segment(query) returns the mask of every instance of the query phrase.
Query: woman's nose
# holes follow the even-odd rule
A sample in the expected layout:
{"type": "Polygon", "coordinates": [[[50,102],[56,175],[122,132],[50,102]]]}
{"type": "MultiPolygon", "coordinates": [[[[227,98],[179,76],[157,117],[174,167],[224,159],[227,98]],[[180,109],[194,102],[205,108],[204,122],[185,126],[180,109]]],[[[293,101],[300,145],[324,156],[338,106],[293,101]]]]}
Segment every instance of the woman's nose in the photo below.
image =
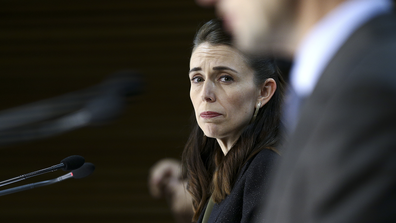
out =
{"type": "Polygon", "coordinates": [[[207,81],[206,81],[203,86],[202,93],[202,100],[208,102],[212,102],[216,101],[215,90],[215,84],[213,82],[207,81]]]}

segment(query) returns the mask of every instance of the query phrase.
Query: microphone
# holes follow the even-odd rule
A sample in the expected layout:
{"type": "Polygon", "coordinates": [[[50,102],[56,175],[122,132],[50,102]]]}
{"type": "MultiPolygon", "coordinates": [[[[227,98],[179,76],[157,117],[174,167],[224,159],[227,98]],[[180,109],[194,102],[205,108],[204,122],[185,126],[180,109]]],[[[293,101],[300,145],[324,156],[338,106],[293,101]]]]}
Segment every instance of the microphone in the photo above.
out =
{"type": "Polygon", "coordinates": [[[0,187],[24,180],[26,179],[46,173],[51,172],[53,172],[59,169],[63,169],[65,171],[69,171],[74,170],[79,168],[84,165],[85,159],[81,156],[77,155],[73,155],[66,158],[62,160],[60,164],[54,165],[50,167],[46,168],[40,170],[25,174],[3,181],[0,182],[0,187]]]}
{"type": "Polygon", "coordinates": [[[130,70],[124,70],[112,74],[106,79],[103,82],[100,86],[101,88],[101,92],[116,94],[123,97],[128,97],[137,95],[142,93],[144,86],[143,80],[141,75],[134,71],[130,70]]]}
{"type": "Polygon", "coordinates": [[[105,94],[116,94],[120,97],[128,97],[137,95],[141,93],[144,86],[141,75],[134,71],[130,70],[125,70],[114,73],[108,77],[101,83],[82,90],[47,99],[42,100],[17,107],[8,109],[0,112],[0,131],[10,130],[32,124],[54,119],[78,110],[85,107],[85,105],[94,99],[105,94]]]}
{"type": "Polygon", "coordinates": [[[141,76],[137,73],[132,71],[123,71],[114,74],[99,85],[84,91],[50,99],[7,111],[0,111],[0,146],[10,145],[15,143],[40,139],[60,134],[69,131],[91,125],[103,124],[116,118],[120,115],[127,103],[127,98],[141,93],[144,87],[141,76]]]}
{"type": "Polygon", "coordinates": [[[0,196],[4,196],[5,195],[14,193],[31,189],[38,187],[49,185],[65,180],[71,178],[79,179],[84,178],[92,174],[95,169],[95,168],[94,164],[90,163],[84,163],[84,165],[78,169],[67,174],[61,176],[57,178],[50,180],[42,181],[34,183],[24,185],[0,191],[0,196]]]}
{"type": "Polygon", "coordinates": [[[144,86],[142,79],[139,74],[129,70],[126,70],[115,73],[110,77],[106,80],[105,80],[101,86],[101,93],[95,98],[87,103],[85,107],[82,110],[86,116],[88,124],[100,124],[114,119],[119,116],[123,109],[126,105],[126,98],[132,96],[137,95],[141,93],[144,86]]]}
{"type": "Polygon", "coordinates": [[[95,169],[95,168],[94,164],[87,162],[88,163],[84,163],[84,165],[78,169],[71,172],[71,175],[76,179],[81,179],[87,177],[92,174],[95,169]]]}

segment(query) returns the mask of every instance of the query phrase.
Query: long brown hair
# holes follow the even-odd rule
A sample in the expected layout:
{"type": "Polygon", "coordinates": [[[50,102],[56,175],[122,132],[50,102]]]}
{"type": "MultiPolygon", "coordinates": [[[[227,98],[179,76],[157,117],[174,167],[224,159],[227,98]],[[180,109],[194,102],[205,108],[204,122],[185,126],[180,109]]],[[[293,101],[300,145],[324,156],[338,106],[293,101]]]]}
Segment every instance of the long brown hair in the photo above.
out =
{"type": "MultiPolygon", "coordinates": [[[[282,102],[282,95],[284,82],[274,61],[270,59],[254,59],[246,57],[248,64],[254,69],[254,80],[257,85],[264,83],[269,78],[273,78],[276,82],[277,88],[271,99],[260,109],[256,119],[246,127],[238,140],[225,157],[215,138],[210,138],[206,137],[198,125],[195,116],[192,117],[193,127],[190,136],[186,144],[182,157],[183,166],[188,180],[188,191],[192,194],[194,211],[193,222],[197,221],[199,216],[211,195],[216,203],[221,202],[226,196],[230,194],[236,180],[245,162],[255,155],[263,149],[274,149],[277,145],[279,141],[280,131],[280,106],[282,102]]],[[[225,45],[233,47],[231,36],[225,33],[220,20],[214,19],[203,25],[198,31],[195,37],[193,51],[200,44],[207,42],[213,45],[225,45]]]]}

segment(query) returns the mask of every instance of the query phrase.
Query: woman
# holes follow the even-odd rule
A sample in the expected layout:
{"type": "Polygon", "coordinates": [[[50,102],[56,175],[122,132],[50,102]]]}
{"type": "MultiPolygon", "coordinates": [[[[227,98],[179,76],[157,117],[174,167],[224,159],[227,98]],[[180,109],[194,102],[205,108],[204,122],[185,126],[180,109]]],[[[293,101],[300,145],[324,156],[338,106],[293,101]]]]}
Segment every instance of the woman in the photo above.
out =
{"type": "Polygon", "coordinates": [[[230,36],[224,32],[220,20],[211,20],[200,28],[194,40],[194,47],[191,55],[189,76],[191,83],[190,96],[195,112],[194,126],[182,156],[183,164],[187,178],[187,188],[191,195],[194,213],[193,222],[251,222],[259,216],[259,204],[265,194],[267,184],[266,179],[272,163],[277,156],[275,148],[279,142],[280,122],[280,109],[283,81],[274,62],[270,60],[257,60],[249,59],[232,46],[230,36]]]}

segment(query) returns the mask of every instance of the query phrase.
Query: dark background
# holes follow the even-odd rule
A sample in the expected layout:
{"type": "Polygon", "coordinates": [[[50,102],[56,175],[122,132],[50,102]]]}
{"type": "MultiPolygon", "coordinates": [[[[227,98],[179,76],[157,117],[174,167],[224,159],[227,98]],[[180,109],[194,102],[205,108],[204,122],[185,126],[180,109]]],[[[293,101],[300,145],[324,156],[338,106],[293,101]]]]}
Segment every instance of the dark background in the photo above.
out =
{"type": "MultiPolygon", "coordinates": [[[[189,130],[189,118],[193,111],[189,99],[188,68],[193,36],[199,25],[215,16],[213,10],[200,8],[193,0],[153,1],[132,0],[128,1],[100,1],[74,0],[69,1],[47,0],[0,0],[0,110],[7,109],[86,88],[99,83],[110,74],[123,69],[134,69],[142,74],[146,83],[144,94],[137,96],[120,117],[113,122],[103,126],[87,127],[43,140],[19,144],[0,148],[0,181],[59,163],[65,157],[78,154],[97,166],[93,176],[79,180],[72,179],[56,184],[0,197],[0,222],[174,222],[165,202],[151,198],[148,192],[147,183],[149,169],[158,160],[165,157],[180,158],[189,130]]],[[[26,180],[22,183],[27,183],[54,178],[66,173],[61,171],[26,180]]]]}

